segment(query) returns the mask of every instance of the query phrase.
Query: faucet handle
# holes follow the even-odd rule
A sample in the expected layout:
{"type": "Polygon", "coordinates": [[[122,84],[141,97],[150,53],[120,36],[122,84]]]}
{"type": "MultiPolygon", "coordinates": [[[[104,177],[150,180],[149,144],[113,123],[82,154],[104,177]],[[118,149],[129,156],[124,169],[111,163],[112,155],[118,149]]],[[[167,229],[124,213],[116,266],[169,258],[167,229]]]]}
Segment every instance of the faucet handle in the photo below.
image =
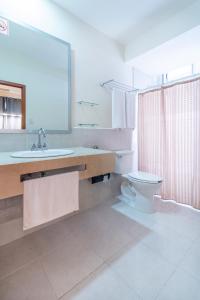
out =
{"type": "Polygon", "coordinates": [[[45,128],[41,128],[38,130],[38,134],[42,134],[44,138],[45,136],[46,138],[46,133],[44,129],[45,128]]]}
{"type": "Polygon", "coordinates": [[[43,149],[47,149],[47,144],[48,143],[44,142],[42,147],[43,149]]]}
{"type": "Polygon", "coordinates": [[[35,151],[37,148],[36,144],[34,142],[31,148],[31,151],[35,151]]]}

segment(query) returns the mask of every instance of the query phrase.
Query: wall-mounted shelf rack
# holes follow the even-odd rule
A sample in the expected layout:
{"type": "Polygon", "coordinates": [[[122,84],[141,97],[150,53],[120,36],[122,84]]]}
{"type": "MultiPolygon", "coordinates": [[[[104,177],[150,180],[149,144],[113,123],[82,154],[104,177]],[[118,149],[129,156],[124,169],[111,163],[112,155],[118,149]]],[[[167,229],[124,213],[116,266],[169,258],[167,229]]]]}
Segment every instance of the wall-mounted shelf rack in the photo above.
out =
{"type": "Polygon", "coordinates": [[[114,79],[110,80],[109,80],[100,84],[101,87],[103,87],[111,89],[115,88],[126,92],[135,92],[139,90],[137,89],[132,86],[124,84],[114,80],[114,79]]]}
{"type": "MultiPolygon", "coordinates": [[[[84,129],[88,129],[101,130],[108,130],[117,131],[121,131],[122,129],[121,128],[117,128],[105,127],[99,127],[101,126],[95,127],[85,127],[81,126],[83,127],[76,125],[78,126],[73,127],[73,129],[82,129],[80,128],[84,129]]],[[[125,129],[128,130],[133,130],[131,129],[125,129]]]]}
{"type": "Polygon", "coordinates": [[[93,107],[94,106],[98,106],[99,104],[94,102],[79,100],[81,101],[77,101],[78,104],[83,105],[81,104],[85,105],[88,105],[93,107]]]}
{"type": "Polygon", "coordinates": [[[94,127],[98,126],[98,124],[92,123],[79,123],[78,126],[81,127],[86,127],[90,128],[90,127],[94,128],[94,127]]]}

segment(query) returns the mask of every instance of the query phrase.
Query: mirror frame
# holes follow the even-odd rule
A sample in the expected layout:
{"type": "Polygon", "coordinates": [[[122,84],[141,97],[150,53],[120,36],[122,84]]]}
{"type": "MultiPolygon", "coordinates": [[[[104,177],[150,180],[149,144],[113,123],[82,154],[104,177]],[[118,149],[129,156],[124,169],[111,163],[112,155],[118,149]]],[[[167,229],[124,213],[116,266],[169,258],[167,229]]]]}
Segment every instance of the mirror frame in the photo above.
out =
{"type": "MultiPolygon", "coordinates": [[[[34,31],[40,34],[53,39],[67,46],[69,51],[68,58],[68,99],[66,100],[68,105],[68,122],[67,120],[68,125],[68,129],[64,130],[49,130],[44,128],[46,133],[49,134],[70,134],[72,131],[71,117],[72,103],[72,92],[71,94],[72,87],[71,56],[71,44],[57,37],[30,25],[26,23],[20,21],[15,18],[6,15],[0,12],[0,17],[5,19],[9,22],[11,22],[33,31],[34,31]]],[[[19,129],[14,130],[6,129],[0,129],[0,134],[8,134],[12,133],[25,134],[35,134],[37,133],[39,128],[37,129],[32,130],[26,129],[19,129]]],[[[4,81],[3,77],[2,79],[0,78],[1,81],[4,81]]]]}

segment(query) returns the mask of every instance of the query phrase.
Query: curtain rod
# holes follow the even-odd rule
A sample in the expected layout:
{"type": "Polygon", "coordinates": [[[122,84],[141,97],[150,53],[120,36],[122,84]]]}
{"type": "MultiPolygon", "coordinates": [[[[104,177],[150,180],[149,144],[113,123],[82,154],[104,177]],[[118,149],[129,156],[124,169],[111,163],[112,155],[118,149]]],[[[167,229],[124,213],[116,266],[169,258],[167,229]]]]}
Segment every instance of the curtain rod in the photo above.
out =
{"type": "Polygon", "coordinates": [[[185,83],[194,81],[200,79],[200,73],[190,76],[188,76],[183,78],[172,81],[169,82],[164,84],[152,86],[153,87],[149,87],[145,89],[139,91],[139,94],[143,94],[149,92],[159,90],[163,88],[167,88],[172,86],[185,83]]]}

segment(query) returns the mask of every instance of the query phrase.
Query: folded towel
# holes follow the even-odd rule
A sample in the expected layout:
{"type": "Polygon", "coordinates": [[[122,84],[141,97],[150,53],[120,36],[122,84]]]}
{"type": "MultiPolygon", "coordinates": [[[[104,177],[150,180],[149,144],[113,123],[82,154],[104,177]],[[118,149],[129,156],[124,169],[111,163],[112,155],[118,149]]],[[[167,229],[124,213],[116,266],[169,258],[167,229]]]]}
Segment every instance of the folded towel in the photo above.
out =
{"type": "Polygon", "coordinates": [[[126,128],[126,113],[125,96],[125,92],[121,91],[117,89],[113,89],[112,92],[112,128],[126,128]]]}
{"type": "Polygon", "coordinates": [[[26,230],[55,219],[70,213],[79,209],[79,172],[73,172],[55,175],[24,181],[23,213],[23,229],[26,230]]]}
{"type": "Polygon", "coordinates": [[[135,126],[135,94],[134,94],[130,92],[129,92],[127,93],[126,94],[126,128],[133,128],[134,130],[135,126]]]}

